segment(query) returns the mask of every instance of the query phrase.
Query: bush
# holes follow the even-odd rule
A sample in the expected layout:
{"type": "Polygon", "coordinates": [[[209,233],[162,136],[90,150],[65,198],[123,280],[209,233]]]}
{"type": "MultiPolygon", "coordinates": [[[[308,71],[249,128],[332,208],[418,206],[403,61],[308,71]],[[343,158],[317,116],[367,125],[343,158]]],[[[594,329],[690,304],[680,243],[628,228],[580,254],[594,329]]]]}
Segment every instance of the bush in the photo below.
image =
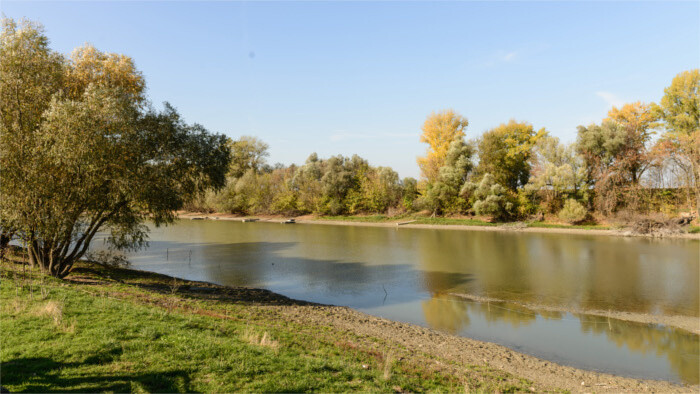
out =
{"type": "Polygon", "coordinates": [[[469,182],[464,185],[462,189],[461,194],[465,196],[471,195],[474,200],[473,209],[477,215],[491,216],[492,220],[499,221],[507,220],[513,217],[517,207],[516,207],[514,199],[509,196],[506,189],[501,185],[496,182],[494,177],[490,174],[485,174],[481,181],[478,185],[469,182]]]}
{"type": "Polygon", "coordinates": [[[587,211],[585,207],[574,199],[568,199],[561,210],[558,215],[561,220],[570,224],[576,224],[581,222],[585,219],[587,215],[587,211]]]}

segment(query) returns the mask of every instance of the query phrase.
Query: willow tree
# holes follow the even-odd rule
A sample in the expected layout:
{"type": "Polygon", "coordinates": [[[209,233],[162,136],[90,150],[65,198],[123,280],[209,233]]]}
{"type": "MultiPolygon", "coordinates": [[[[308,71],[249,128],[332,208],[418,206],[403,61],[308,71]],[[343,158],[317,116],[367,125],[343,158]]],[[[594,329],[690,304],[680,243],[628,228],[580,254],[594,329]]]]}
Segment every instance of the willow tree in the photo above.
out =
{"type": "Polygon", "coordinates": [[[48,41],[39,27],[26,22],[19,27],[9,19],[3,23],[0,90],[14,100],[2,99],[2,121],[0,125],[0,222],[13,231],[27,247],[30,263],[57,277],[63,277],[69,273],[74,263],[86,253],[94,236],[101,231],[109,234],[108,239],[117,248],[134,248],[143,245],[147,235],[144,221],[151,220],[157,225],[173,222],[175,210],[208,187],[221,187],[230,159],[225,137],[209,133],[202,126],[185,124],[174,109],[168,105],[160,113],[147,108],[142,78],[129,59],[89,50],[89,55],[75,57],[69,61],[48,49],[48,41]],[[114,59],[119,59],[120,67],[113,67],[114,59]]]}
{"type": "MultiPolygon", "coordinates": [[[[43,113],[49,105],[52,95],[58,91],[62,85],[64,73],[64,58],[48,49],[49,42],[40,25],[27,21],[16,23],[13,19],[3,18],[0,40],[0,133],[0,190],[11,189],[24,183],[23,164],[29,162],[33,156],[33,152],[25,147],[32,143],[33,131],[38,128],[43,113]],[[4,153],[10,150],[14,152],[11,156],[4,153]]],[[[8,243],[16,232],[16,226],[11,216],[1,214],[8,202],[8,196],[3,193],[0,197],[0,258],[8,243]]]]}

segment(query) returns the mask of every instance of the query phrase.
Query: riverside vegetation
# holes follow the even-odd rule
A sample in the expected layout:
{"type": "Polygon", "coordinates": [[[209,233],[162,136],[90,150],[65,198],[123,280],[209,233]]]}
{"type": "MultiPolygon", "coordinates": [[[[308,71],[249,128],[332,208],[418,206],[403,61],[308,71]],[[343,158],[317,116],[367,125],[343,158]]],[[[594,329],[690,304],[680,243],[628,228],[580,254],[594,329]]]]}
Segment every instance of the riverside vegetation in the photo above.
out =
{"type": "Polygon", "coordinates": [[[578,139],[572,144],[563,144],[544,129],[536,130],[531,124],[512,120],[471,139],[465,139],[468,120],[450,109],[427,116],[420,140],[428,144],[427,154],[417,160],[422,174],[421,179],[401,178],[389,167],[374,167],[359,156],[320,158],[314,153],[301,166],[267,165],[268,145],[254,137],[246,136],[228,142],[232,155],[225,188],[209,192],[186,206],[191,211],[229,213],[244,215],[261,214],[339,216],[357,216],[370,221],[378,215],[400,218],[405,216],[442,217],[477,216],[476,221],[499,222],[522,221],[572,225],[600,223],[633,227],[640,221],[653,220],[662,228],[668,223],[672,233],[676,224],[686,225],[696,216],[700,194],[698,179],[700,164],[700,73],[697,69],[680,73],[673,80],[658,104],[632,103],[612,108],[602,123],[578,127],[578,139]],[[668,220],[683,213],[685,218],[668,220]]]}
{"type": "Polygon", "coordinates": [[[0,69],[0,253],[14,239],[26,246],[30,263],[59,278],[68,275],[73,264],[84,256],[97,232],[109,232],[108,242],[116,249],[140,248],[147,238],[144,222],[151,219],[157,225],[172,223],[179,209],[240,214],[341,215],[432,216],[459,220],[459,216],[478,216],[474,220],[491,222],[526,221],[537,224],[544,219],[567,225],[620,223],[657,234],[679,231],[692,220],[692,216],[670,221],[669,217],[697,211],[700,197],[700,70],[678,73],[657,104],[632,103],[612,108],[602,123],[578,127],[578,141],[565,146],[543,128],[536,130],[530,123],[511,120],[467,141],[468,120],[451,109],[428,115],[419,138],[429,146],[425,156],[417,159],[423,177],[400,179],[392,168],[372,166],[359,156],[322,159],[313,153],[303,165],[267,165],[268,145],[252,136],[232,140],[196,124],[187,124],[167,102],[163,111],[154,110],[145,94],[146,82],[129,56],[102,52],[89,45],[76,49],[69,58],[52,50],[40,24],[3,18],[0,69]]]}

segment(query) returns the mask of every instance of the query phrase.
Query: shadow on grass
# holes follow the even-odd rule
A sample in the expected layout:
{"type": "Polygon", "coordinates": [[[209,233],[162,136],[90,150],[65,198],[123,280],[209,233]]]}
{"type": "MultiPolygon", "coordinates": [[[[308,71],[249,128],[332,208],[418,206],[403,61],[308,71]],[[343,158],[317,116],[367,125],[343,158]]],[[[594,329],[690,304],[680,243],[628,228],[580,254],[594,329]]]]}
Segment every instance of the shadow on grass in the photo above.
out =
{"type": "Polygon", "coordinates": [[[183,370],[164,370],[156,372],[142,373],[128,373],[108,372],[109,368],[99,368],[111,362],[121,353],[121,349],[115,349],[89,357],[81,362],[62,362],[49,358],[41,357],[18,358],[2,363],[2,384],[6,387],[19,386],[23,392],[124,392],[142,391],[151,392],[191,392],[189,373],[183,370]],[[84,370],[86,366],[94,366],[96,372],[89,374],[83,372],[74,375],[70,373],[73,368],[84,370]]]}

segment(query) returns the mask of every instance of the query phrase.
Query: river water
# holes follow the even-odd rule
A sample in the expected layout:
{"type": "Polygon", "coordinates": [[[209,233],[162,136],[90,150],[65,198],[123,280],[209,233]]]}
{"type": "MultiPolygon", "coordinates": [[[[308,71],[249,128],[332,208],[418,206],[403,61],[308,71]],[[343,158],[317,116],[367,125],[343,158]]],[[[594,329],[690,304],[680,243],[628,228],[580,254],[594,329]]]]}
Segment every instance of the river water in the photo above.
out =
{"type": "Polygon", "coordinates": [[[541,305],[568,310],[592,309],[700,318],[700,242],[696,240],[631,238],[582,235],[349,226],[180,220],[176,225],[152,229],[149,248],[129,255],[133,267],[187,279],[207,281],[225,285],[265,288],[296,299],[328,304],[348,306],[367,313],[398,321],[413,323],[472,338],[502,344],[515,350],[566,365],[630,377],[667,380],[678,383],[698,384],[700,379],[700,346],[698,334],[662,325],[636,323],[603,317],[528,309],[507,301],[541,305]],[[505,301],[482,303],[460,298],[460,293],[505,301]]]}

